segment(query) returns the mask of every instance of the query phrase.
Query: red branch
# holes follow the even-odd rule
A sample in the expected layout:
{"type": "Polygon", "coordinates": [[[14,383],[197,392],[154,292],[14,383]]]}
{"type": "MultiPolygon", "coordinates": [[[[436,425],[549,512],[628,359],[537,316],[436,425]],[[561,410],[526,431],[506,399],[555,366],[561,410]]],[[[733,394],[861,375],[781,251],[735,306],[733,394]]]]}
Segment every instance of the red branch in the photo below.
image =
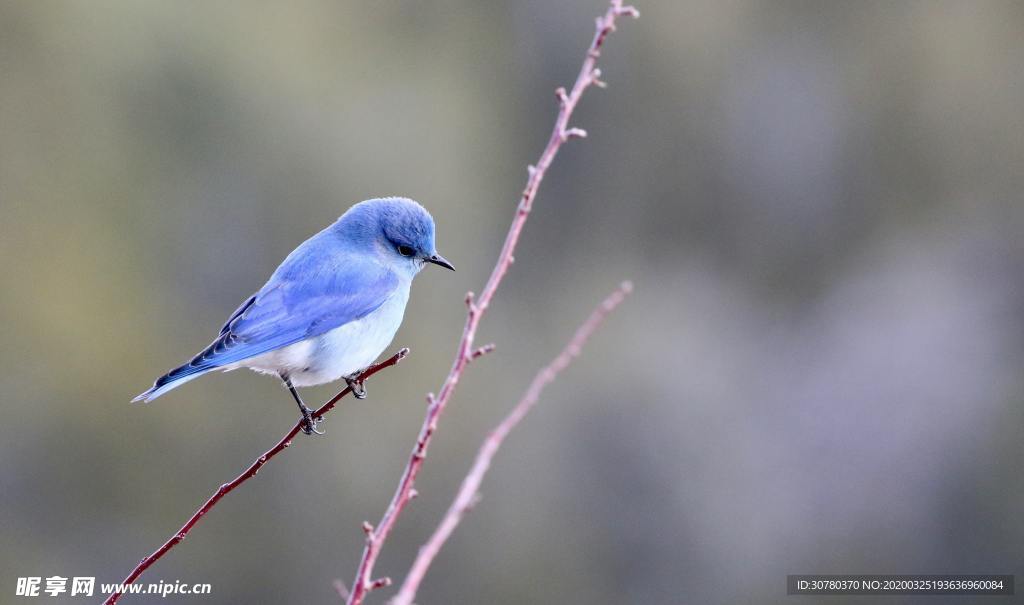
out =
{"type": "MultiPolygon", "coordinates": [[[[506,272],[514,260],[514,252],[541,182],[562,144],[572,138],[583,138],[587,133],[581,129],[569,127],[570,118],[584,91],[592,85],[603,86],[596,63],[605,39],[615,29],[616,19],[624,15],[636,17],[640,15],[634,7],[622,5],[622,0],[612,0],[609,8],[596,22],[596,31],[587,51],[580,71],[570,92],[561,87],[555,92],[559,102],[559,110],[551,135],[536,165],[528,168],[528,179],[496,264],[479,297],[475,299],[472,292],[468,293],[465,300],[468,310],[463,332],[453,364],[437,396],[427,395],[428,405],[425,418],[394,495],[376,528],[364,522],[365,545],[347,603],[351,605],[359,605],[370,591],[390,581],[385,578],[373,580],[373,569],[383,545],[403,510],[416,493],[414,485],[439,419],[448,404],[465,369],[478,356],[474,343],[477,328],[506,272]]],[[[482,348],[479,355],[488,352],[482,348]]]]}
{"type": "MultiPolygon", "coordinates": [[[[148,568],[184,539],[195,525],[227,494],[252,477],[272,458],[291,445],[292,440],[302,428],[304,422],[300,419],[284,437],[257,459],[244,471],[233,480],[220,486],[204,504],[188,519],[186,523],[159,548],[148,556],[142,559],[123,581],[124,585],[131,584],[148,568]]],[[[409,352],[408,348],[403,348],[390,358],[365,370],[360,377],[361,382],[388,367],[393,366],[400,362],[409,352]]],[[[351,387],[347,387],[312,413],[313,418],[318,420],[333,409],[342,398],[351,392],[351,387]]],[[[112,605],[121,598],[122,593],[114,592],[106,600],[104,605],[112,605]]]]}
{"type": "Polygon", "coordinates": [[[481,446],[473,465],[443,519],[430,538],[421,548],[402,586],[389,605],[411,605],[424,576],[438,553],[462,519],[475,505],[479,497],[479,489],[495,455],[505,439],[535,405],[546,386],[571,364],[593,333],[600,327],[607,315],[617,307],[632,290],[632,285],[625,281],[603,301],[578,328],[563,350],[546,366],[538,372],[522,397],[512,410],[488,436],[481,446]]]}

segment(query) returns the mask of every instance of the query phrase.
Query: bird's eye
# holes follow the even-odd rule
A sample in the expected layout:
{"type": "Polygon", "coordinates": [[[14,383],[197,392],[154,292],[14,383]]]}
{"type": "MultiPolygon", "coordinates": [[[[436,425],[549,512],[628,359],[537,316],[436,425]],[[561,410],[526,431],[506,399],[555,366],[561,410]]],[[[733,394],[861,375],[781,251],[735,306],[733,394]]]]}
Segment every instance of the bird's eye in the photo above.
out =
{"type": "Polygon", "coordinates": [[[404,245],[400,245],[396,248],[399,254],[405,257],[410,257],[414,255],[414,251],[411,247],[404,245]]]}

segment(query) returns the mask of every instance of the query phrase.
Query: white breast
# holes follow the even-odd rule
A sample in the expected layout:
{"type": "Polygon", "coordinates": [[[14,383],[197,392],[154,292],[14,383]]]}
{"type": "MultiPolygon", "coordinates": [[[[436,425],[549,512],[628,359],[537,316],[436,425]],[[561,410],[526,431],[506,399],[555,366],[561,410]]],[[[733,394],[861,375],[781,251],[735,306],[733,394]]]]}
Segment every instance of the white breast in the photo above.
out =
{"type": "Polygon", "coordinates": [[[259,372],[276,374],[287,373],[294,386],[310,386],[334,381],[344,376],[348,376],[371,365],[390,343],[401,324],[409,294],[409,284],[396,290],[395,294],[377,309],[363,318],[345,324],[322,335],[287,346],[238,363],[235,367],[248,367],[259,372]]]}

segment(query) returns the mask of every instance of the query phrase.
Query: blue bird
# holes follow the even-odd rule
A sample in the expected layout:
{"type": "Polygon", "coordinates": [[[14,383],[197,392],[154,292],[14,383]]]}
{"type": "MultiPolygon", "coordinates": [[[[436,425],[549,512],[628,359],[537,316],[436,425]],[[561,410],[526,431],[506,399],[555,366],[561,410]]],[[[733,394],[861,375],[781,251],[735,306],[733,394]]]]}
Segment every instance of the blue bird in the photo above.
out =
{"type": "Polygon", "coordinates": [[[229,318],[214,341],[185,364],[158,378],[152,387],[132,400],[149,402],[172,389],[214,370],[227,371],[244,367],[279,377],[293,396],[303,416],[303,429],[306,434],[319,433],[311,414],[294,387],[311,386],[345,378],[358,398],[366,397],[365,389],[358,381],[358,374],[372,363],[391,342],[402,321],[413,279],[428,262],[453,270],[453,266],[435,249],[435,226],[431,215],[418,203],[408,198],[392,197],[364,201],[351,207],[333,224],[307,240],[290,253],[259,291],[245,300],[229,318]]]}

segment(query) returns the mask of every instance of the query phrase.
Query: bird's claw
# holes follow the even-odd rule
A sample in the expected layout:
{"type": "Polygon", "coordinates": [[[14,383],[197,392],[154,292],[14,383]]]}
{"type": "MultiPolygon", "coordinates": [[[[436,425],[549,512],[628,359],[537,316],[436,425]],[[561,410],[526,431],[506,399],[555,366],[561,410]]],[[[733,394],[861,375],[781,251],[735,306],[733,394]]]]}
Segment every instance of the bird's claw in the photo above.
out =
{"type": "Polygon", "coordinates": [[[347,384],[355,398],[361,400],[367,398],[367,391],[363,382],[358,377],[352,378],[346,378],[347,384]]]}
{"type": "Polygon", "coordinates": [[[312,416],[311,411],[307,408],[302,411],[303,418],[302,425],[302,431],[307,435],[324,435],[326,431],[317,431],[318,424],[323,421],[322,417],[318,423],[312,416]]]}

